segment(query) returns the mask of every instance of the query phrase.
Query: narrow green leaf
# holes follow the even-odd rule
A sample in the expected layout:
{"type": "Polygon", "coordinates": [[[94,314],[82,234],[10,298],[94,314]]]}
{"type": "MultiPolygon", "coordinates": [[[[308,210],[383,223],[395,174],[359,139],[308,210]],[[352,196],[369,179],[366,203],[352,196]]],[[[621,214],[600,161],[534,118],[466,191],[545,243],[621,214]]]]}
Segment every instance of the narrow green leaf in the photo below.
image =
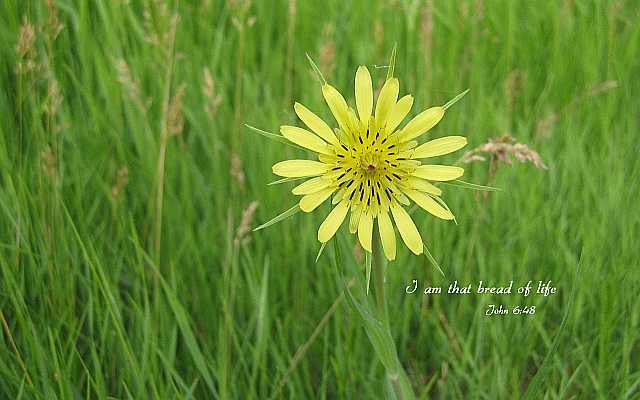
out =
{"type": "Polygon", "coordinates": [[[321,255],[322,254],[327,243],[328,242],[323,242],[325,243],[322,243],[317,255],[315,262],[317,263],[321,255]]]}
{"type": "Polygon", "coordinates": [[[473,190],[481,191],[498,192],[503,190],[495,187],[480,185],[460,180],[456,180],[448,182],[438,182],[445,185],[460,187],[473,190]]]}
{"type": "MultiPolygon", "coordinates": [[[[382,320],[375,317],[375,307],[372,300],[368,297],[363,299],[363,302],[359,302],[347,284],[344,275],[342,274],[341,259],[338,242],[338,240],[334,240],[335,267],[339,281],[339,286],[345,290],[347,301],[359,315],[364,325],[365,331],[371,342],[375,352],[380,360],[388,371],[394,373],[398,371],[398,364],[397,353],[395,349],[395,345],[391,336],[382,320]]],[[[356,280],[362,290],[362,281],[356,280]]]]}
{"type": "Polygon", "coordinates": [[[294,215],[300,211],[299,204],[295,204],[294,206],[275,217],[269,221],[253,229],[253,232],[266,228],[272,225],[282,221],[294,215]]]}
{"type": "Polygon", "coordinates": [[[258,128],[245,123],[244,126],[259,134],[267,138],[292,147],[303,150],[308,151],[308,150],[301,147],[289,141],[281,135],[275,134],[258,128]]]}
{"type": "Polygon", "coordinates": [[[392,78],[394,74],[397,52],[397,43],[395,43],[391,53],[388,69],[387,72],[387,76],[386,78],[387,80],[392,78]]]}
{"type": "Polygon", "coordinates": [[[321,81],[323,85],[328,83],[327,82],[322,73],[316,64],[313,60],[309,55],[310,54],[306,53],[305,54],[313,69],[317,75],[319,80],[321,81]]]}
{"type": "Polygon", "coordinates": [[[469,89],[466,90],[456,96],[444,105],[443,108],[446,110],[457,102],[463,97],[471,90],[469,89]]]}
{"type": "Polygon", "coordinates": [[[366,293],[368,296],[369,292],[371,275],[372,263],[372,255],[369,251],[365,251],[365,259],[366,279],[366,293]]]}
{"type": "Polygon", "coordinates": [[[439,196],[435,196],[429,195],[431,197],[454,216],[453,220],[456,226],[458,224],[457,220],[454,214],[450,209],[443,199],[442,200],[439,196]]]}
{"type": "Polygon", "coordinates": [[[426,244],[424,243],[423,242],[424,253],[427,258],[436,269],[440,272],[443,277],[446,277],[443,271],[436,260],[435,259],[430,252],[426,244]]]}
{"type": "Polygon", "coordinates": [[[269,183],[267,184],[268,186],[280,184],[289,182],[296,181],[309,178],[310,177],[286,177],[288,178],[283,178],[269,183]]]}

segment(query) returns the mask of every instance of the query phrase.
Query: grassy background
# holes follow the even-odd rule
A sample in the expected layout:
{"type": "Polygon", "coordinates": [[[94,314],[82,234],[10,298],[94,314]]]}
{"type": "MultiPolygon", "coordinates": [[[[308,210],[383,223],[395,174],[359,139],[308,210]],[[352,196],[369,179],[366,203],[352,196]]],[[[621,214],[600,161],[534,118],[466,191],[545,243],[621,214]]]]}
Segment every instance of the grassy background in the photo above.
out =
{"type": "MultiPolygon", "coordinates": [[[[636,399],[640,385],[640,299],[638,183],[639,173],[640,6],[634,1],[534,1],[392,2],[230,1],[54,1],[4,0],[0,7],[0,398],[379,398],[383,372],[357,319],[341,298],[328,250],[316,265],[316,231],[329,206],[312,215],[300,215],[253,235],[243,229],[263,222],[294,204],[289,185],[267,187],[273,162],[295,156],[297,152],[242,129],[244,121],[275,132],[279,124],[295,122],[293,99],[329,116],[304,52],[315,58],[326,76],[353,103],[352,88],[356,65],[385,64],[394,42],[398,44],[397,74],[402,92],[415,94],[414,112],[449,99],[468,87],[472,91],[449,111],[432,135],[465,134],[472,148],[507,132],[539,152],[549,167],[545,172],[526,163],[500,167],[492,184],[505,189],[485,202],[476,192],[448,187],[444,196],[458,217],[458,227],[415,212],[416,223],[447,275],[442,278],[424,258],[410,256],[404,246],[388,271],[388,294],[400,357],[416,389],[424,398],[463,399],[516,398],[525,391],[550,348],[575,284],[574,303],[557,350],[551,354],[548,379],[533,398],[636,399]],[[435,285],[483,280],[494,284],[552,279],[560,293],[546,298],[404,295],[404,287],[414,279],[435,285]],[[484,317],[487,303],[538,306],[534,317],[484,317]],[[252,221],[241,216],[253,200],[259,203],[252,221]],[[575,271],[583,252],[581,274],[575,271]]],[[[488,163],[468,164],[465,180],[486,184],[488,163]]],[[[338,235],[349,259],[356,260],[352,236],[338,235]]],[[[386,70],[375,69],[374,86],[382,83],[386,70]]]]}

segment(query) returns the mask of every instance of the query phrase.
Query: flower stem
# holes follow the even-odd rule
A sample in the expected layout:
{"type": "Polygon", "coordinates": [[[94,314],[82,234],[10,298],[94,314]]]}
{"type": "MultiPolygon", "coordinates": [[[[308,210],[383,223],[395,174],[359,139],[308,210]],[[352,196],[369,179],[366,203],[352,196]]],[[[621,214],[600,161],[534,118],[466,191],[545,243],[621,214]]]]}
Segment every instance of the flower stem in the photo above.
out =
{"type": "Polygon", "coordinates": [[[394,369],[386,368],[386,376],[388,384],[388,398],[394,398],[400,400],[414,399],[415,397],[413,390],[406,374],[397,356],[397,350],[393,341],[390,326],[386,301],[384,284],[385,278],[385,267],[381,249],[379,235],[374,233],[373,237],[372,258],[373,280],[374,278],[377,313],[377,318],[381,321],[385,331],[390,339],[390,344],[394,359],[394,369]]]}
{"type": "Polygon", "coordinates": [[[374,279],[376,302],[379,315],[382,319],[384,324],[388,326],[388,318],[387,309],[384,286],[384,277],[385,273],[382,259],[380,256],[380,241],[379,236],[374,234],[372,253],[372,262],[374,279]]]}

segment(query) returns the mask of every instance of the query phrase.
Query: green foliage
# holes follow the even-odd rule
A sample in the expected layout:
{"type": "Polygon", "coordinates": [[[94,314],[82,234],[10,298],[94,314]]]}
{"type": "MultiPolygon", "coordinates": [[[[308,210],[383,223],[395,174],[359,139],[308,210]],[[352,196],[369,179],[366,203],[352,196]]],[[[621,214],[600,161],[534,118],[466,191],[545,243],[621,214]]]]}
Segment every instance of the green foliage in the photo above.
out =
{"type": "MultiPolygon", "coordinates": [[[[401,94],[411,93],[415,99],[412,115],[471,89],[430,133],[430,138],[459,133],[469,138],[468,150],[506,133],[539,152],[549,170],[515,161],[513,166],[498,163],[494,174],[489,160],[469,163],[462,181],[440,187],[459,225],[433,218],[418,210],[412,214],[430,250],[430,258],[413,256],[399,243],[397,261],[388,264],[386,288],[390,323],[400,361],[420,398],[453,399],[502,399],[523,396],[544,364],[530,398],[636,398],[640,387],[640,299],[638,183],[639,179],[640,6],[634,1],[326,1],[222,1],[55,1],[51,10],[45,1],[0,1],[0,359],[0,399],[137,398],[381,398],[384,372],[355,313],[347,307],[328,252],[318,259],[317,229],[329,209],[327,204],[311,214],[298,213],[265,230],[250,231],[295,203],[290,179],[270,187],[274,162],[310,154],[255,134],[243,124],[278,133],[280,124],[298,124],[292,105],[297,100],[332,122],[320,91],[320,83],[305,54],[314,59],[323,77],[353,102],[353,78],[358,65],[368,65],[377,89],[388,75],[389,56],[397,43],[393,75],[400,80],[401,94]],[[424,285],[447,287],[453,280],[491,284],[551,280],[560,292],[550,297],[422,295],[404,293],[414,278],[424,285]],[[536,305],[534,316],[485,317],[488,303],[509,306],[536,305]],[[574,271],[584,248],[579,281],[574,271]],[[431,258],[441,266],[444,276],[431,266],[431,258]],[[571,311],[562,322],[571,297],[571,311]]],[[[340,232],[343,262],[355,265],[360,256],[344,225],[340,232]]],[[[353,268],[344,278],[365,283],[366,270],[353,268]]],[[[442,158],[443,164],[457,161],[461,153],[442,158]]]]}

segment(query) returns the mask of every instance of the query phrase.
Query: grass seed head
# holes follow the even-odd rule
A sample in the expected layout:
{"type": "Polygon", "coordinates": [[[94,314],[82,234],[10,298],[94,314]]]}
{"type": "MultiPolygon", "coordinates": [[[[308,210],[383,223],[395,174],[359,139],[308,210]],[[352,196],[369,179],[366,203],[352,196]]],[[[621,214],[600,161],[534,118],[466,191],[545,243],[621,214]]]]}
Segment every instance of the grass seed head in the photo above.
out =
{"type": "Polygon", "coordinates": [[[34,26],[28,22],[27,18],[23,16],[23,20],[19,30],[16,46],[16,51],[18,60],[16,64],[16,74],[25,74],[33,71],[37,68],[36,57],[37,50],[35,46],[36,38],[36,30],[34,26]]]}
{"type": "Polygon", "coordinates": [[[203,81],[202,92],[207,101],[204,104],[204,110],[207,115],[211,118],[215,115],[222,101],[222,96],[216,92],[215,82],[208,67],[203,68],[203,81]]]}
{"type": "MultiPolygon", "coordinates": [[[[322,34],[321,46],[319,52],[319,57],[320,69],[326,77],[330,77],[335,67],[336,45],[333,38],[335,28],[330,24],[325,24],[322,34]]],[[[316,75],[312,70],[312,74],[316,75]]]]}
{"type": "Polygon", "coordinates": [[[179,86],[174,95],[171,99],[169,106],[167,117],[167,121],[169,132],[172,136],[176,136],[181,134],[184,128],[183,101],[186,89],[186,84],[182,82],[179,86]]]}
{"type": "Polygon", "coordinates": [[[258,206],[258,202],[252,201],[243,212],[240,224],[236,230],[236,234],[234,240],[235,246],[239,246],[242,243],[247,243],[249,238],[248,236],[251,231],[251,227],[255,212],[258,206]]]}
{"type": "Polygon", "coordinates": [[[127,165],[123,166],[117,171],[115,181],[112,187],[111,193],[114,201],[119,200],[123,192],[129,181],[129,173],[127,165]]]}
{"type": "Polygon", "coordinates": [[[490,155],[493,160],[499,161],[509,165],[513,164],[511,156],[521,162],[531,162],[537,168],[544,169],[548,169],[538,152],[527,145],[517,142],[512,136],[507,134],[489,139],[487,143],[481,145],[465,153],[462,158],[462,163],[469,163],[477,161],[485,161],[484,155],[490,155]]]}
{"type": "Polygon", "coordinates": [[[235,180],[238,185],[241,189],[244,189],[245,183],[245,174],[243,168],[243,164],[242,160],[238,154],[234,152],[231,153],[230,168],[230,174],[235,180]]]}
{"type": "Polygon", "coordinates": [[[41,168],[45,175],[53,181],[55,181],[57,177],[57,161],[56,156],[51,147],[47,145],[40,153],[40,162],[41,168]]]}

